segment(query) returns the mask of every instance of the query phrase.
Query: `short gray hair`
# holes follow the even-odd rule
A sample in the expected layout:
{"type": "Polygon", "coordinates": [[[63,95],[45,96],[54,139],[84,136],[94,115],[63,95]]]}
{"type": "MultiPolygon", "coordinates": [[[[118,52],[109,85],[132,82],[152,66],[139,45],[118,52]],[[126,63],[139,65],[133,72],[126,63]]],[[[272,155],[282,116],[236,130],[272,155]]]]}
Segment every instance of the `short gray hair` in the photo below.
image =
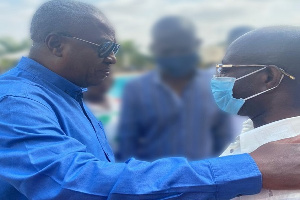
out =
{"type": "Polygon", "coordinates": [[[44,41],[49,33],[54,32],[63,32],[71,25],[76,25],[84,22],[94,16],[98,17],[103,23],[103,28],[107,31],[114,34],[113,28],[109,25],[108,21],[104,15],[100,10],[93,6],[82,2],[70,0],[51,0],[41,5],[38,9],[34,15],[32,19],[30,30],[31,39],[35,42],[39,43],[44,41]]]}

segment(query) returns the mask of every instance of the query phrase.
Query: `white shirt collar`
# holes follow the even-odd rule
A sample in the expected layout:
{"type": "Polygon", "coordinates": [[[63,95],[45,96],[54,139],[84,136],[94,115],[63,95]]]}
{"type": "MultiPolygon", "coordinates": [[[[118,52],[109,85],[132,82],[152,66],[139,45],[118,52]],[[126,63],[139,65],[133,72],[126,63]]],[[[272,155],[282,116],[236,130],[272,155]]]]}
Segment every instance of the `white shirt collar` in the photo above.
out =
{"type": "Polygon", "coordinates": [[[244,126],[242,133],[239,137],[240,142],[241,152],[251,152],[266,143],[296,136],[300,134],[300,116],[296,117],[294,117],[281,120],[274,122],[268,124],[254,129],[252,121],[247,120],[244,124],[243,126],[244,126]]]}

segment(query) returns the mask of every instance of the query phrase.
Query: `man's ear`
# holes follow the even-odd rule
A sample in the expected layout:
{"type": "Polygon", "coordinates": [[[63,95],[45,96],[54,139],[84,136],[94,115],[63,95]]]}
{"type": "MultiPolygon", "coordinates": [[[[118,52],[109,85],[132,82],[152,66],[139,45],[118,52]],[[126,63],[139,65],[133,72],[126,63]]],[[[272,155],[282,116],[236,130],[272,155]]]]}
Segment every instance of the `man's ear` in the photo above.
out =
{"type": "Polygon", "coordinates": [[[282,77],[283,75],[280,69],[274,66],[270,66],[266,68],[266,74],[265,79],[266,89],[269,89],[275,87],[279,85],[282,77]]]}
{"type": "Polygon", "coordinates": [[[52,52],[52,54],[58,57],[62,57],[62,52],[63,48],[62,39],[59,35],[53,33],[51,34],[50,34],[46,37],[45,42],[45,43],[50,51],[52,52]]]}

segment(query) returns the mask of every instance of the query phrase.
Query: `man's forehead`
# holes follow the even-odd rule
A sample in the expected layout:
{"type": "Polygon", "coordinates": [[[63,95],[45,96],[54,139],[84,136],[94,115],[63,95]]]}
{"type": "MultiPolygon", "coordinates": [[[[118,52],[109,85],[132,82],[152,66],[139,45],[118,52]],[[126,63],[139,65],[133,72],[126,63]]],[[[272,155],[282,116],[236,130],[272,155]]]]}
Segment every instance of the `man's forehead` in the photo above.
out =
{"type": "Polygon", "coordinates": [[[73,31],[76,36],[79,37],[91,40],[95,42],[100,42],[104,40],[115,41],[115,34],[114,30],[110,25],[110,24],[101,18],[98,18],[94,17],[86,20],[86,23],[81,23],[76,26],[76,24],[73,28],[73,31]]]}
{"type": "Polygon", "coordinates": [[[105,41],[109,41],[116,42],[116,39],[114,34],[108,33],[104,31],[98,31],[100,32],[95,32],[96,41],[97,40],[99,40],[99,42],[105,41]]]}

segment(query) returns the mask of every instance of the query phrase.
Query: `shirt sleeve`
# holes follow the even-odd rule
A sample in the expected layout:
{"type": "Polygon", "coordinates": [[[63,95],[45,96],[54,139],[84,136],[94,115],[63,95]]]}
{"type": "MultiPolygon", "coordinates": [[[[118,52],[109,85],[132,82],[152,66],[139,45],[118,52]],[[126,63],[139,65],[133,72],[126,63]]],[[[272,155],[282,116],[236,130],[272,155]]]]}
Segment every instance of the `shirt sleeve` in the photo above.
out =
{"type": "Polygon", "coordinates": [[[124,163],[111,163],[99,160],[86,151],[85,146],[78,141],[64,134],[54,114],[49,108],[38,102],[22,97],[5,97],[0,100],[1,109],[0,132],[0,178],[13,186],[29,199],[70,199],[74,200],[115,199],[129,200],[142,199],[165,199],[176,197],[183,199],[228,199],[240,194],[254,194],[259,192],[262,184],[261,175],[253,159],[247,154],[190,162],[183,158],[166,158],[151,162],[147,162],[131,159],[124,163]]]}

